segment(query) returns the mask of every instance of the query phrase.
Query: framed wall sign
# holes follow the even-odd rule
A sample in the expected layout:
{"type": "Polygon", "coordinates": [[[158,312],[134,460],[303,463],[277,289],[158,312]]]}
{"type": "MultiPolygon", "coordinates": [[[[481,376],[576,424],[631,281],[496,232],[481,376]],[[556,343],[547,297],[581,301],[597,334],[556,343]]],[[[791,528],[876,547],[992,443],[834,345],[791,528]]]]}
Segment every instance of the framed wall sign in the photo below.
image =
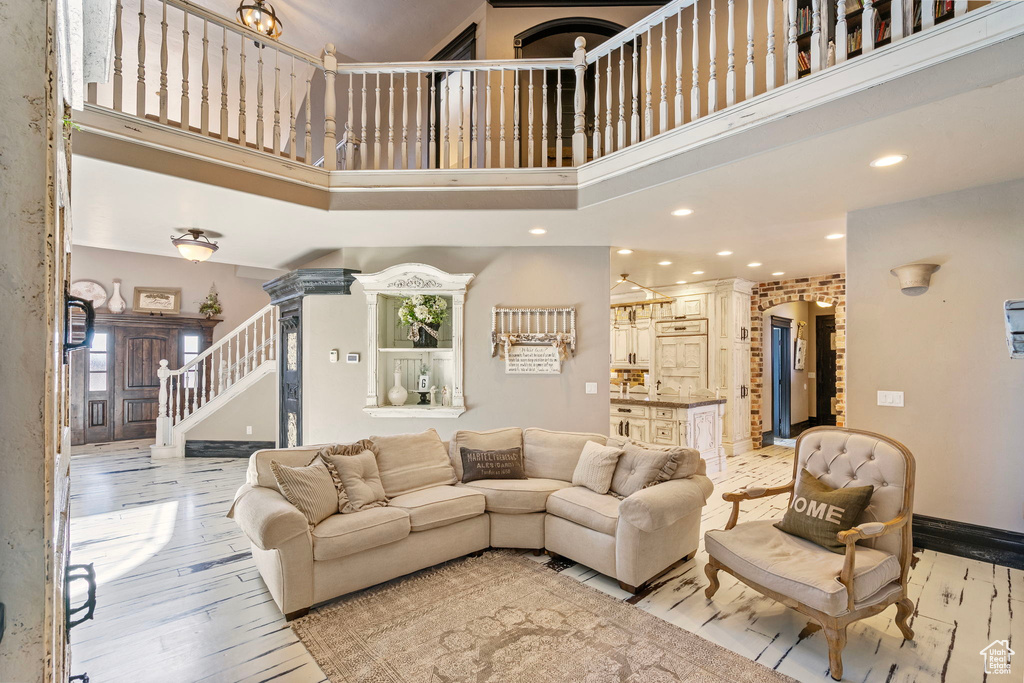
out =
{"type": "Polygon", "coordinates": [[[176,315],[180,314],[181,296],[181,288],[134,287],[134,298],[133,311],[141,313],[147,313],[171,315],[176,315]]]}

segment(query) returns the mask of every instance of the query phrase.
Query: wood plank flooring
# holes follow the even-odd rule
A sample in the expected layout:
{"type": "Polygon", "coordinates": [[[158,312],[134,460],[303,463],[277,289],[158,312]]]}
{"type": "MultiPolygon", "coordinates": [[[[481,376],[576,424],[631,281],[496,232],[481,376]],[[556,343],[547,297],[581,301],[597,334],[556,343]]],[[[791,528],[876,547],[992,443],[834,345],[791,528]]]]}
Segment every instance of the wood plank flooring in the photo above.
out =
{"type": "MultiPolygon", "coordinates": [[[[224,516],[237,487],[243,482],[246,460],[223,458],[150,461],[146,442],[126,442],[82,448],[72,460],[72,563],[95,563],[99,584],[96,617],[71,631],[73,673],[88,673],[95,683],[324,681],[322,673],[280,615],[253,564],[247,544],[235,524],[224,516]]],[[[844,656],[846,680],[872,682],[985,681],[980,650],[994,640],[1011,639],[1011,647],[1024,641],[1024,572],[924,550],[911,574],[911,597],[919,604],[912,621],[917,640],[904,643],[894,623],[895,608],[852,626],[844,656]]],[[[629,596],[610,579],[580,565],[556,569],[736,652],[803,681],[830,681],[823,635],[798,614],[762,597],[722,572],[722,587],[711,602],[704,598],[703,544],[696,560],[675,569],[644,596],[629,596]]],[[[719,494],[751,483],[782,484],[792,472],[792,450],[778,445],[729,459],[729,472],[714,476],[717,488],[703,514],[703,529],[723,527],[730,511],[719,494]]],[[[745,504],[741,520],[781,516],[784,497],[745,504]]],[[[1010,676],[987,678],[1022,680],[1024,654],[1010,676]]],[[[75,585],[73,604],[82,600],[82,589],[75,585]]]]}

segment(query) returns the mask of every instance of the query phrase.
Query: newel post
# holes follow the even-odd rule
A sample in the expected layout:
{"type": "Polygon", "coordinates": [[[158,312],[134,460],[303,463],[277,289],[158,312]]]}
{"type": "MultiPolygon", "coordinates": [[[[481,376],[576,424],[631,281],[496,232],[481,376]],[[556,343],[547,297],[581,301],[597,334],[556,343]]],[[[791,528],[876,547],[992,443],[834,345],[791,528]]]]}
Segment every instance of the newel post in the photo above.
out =
{"type": "Polygon", "coordinates": [[[156,431],[155,440],[157,446],[166,446],[170,445],[171,432],[171,419],[168,414],[168,385],[171,372],[168,368],[168,360],[162,359],[159,363],[157,374],[160,382],[158,394],[158,416],[156,422],[156,431]]]}
{"type": "Polygon", "coordinates": [[[576,38],[573,57],[575,77],[574,118],[574,130],[572,142],[573,156],[573,165],[578,167],[585,163],[586,157],[585,110],[586,106],[585,85],[586,59],[586,39],[581,36],[576,38]]]}
{"type": "Polygon", "coordinates": [[[335,79],[337,68],[337,59],[334,53],[335,48],[333,44],[328,43],[325,48],[323,56],[323,65],[325,76],[325,122],[324,145],[324,169],[329,171],[337,169],[336,130],[336,104],[335,79]]]}

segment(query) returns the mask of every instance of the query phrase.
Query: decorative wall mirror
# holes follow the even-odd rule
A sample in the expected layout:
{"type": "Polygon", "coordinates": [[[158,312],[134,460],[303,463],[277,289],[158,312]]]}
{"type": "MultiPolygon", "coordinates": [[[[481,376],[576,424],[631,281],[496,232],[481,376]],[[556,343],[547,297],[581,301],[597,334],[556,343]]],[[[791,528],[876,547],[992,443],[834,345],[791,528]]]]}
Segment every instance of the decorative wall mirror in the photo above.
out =
{"type": "Polygon", "coordinates": [[[409,263],[392,266],[377,273],[354,275],[363,287],[367,302],[368,351],[366,412],[375,417],[414,417],[455,418],[466,410],[463,386],[464,305],[467,288],[475,274],[451,274],[426,264],[409,263]]]}

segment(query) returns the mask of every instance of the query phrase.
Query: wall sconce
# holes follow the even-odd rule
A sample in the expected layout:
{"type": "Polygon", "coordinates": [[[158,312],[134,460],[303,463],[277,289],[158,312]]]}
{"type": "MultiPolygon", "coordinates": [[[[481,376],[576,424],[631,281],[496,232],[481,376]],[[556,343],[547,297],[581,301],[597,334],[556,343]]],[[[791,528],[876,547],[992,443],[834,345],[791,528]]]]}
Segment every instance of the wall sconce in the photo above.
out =
{"type": "Polygon", "coordinates": [[[892,269],[890,273],[899,279],[901,291],[905,294],[911,296],[917,296],[923,294],[929,288],[931,275],[941,267],[936,264],[906,264],[892,269]]]}

